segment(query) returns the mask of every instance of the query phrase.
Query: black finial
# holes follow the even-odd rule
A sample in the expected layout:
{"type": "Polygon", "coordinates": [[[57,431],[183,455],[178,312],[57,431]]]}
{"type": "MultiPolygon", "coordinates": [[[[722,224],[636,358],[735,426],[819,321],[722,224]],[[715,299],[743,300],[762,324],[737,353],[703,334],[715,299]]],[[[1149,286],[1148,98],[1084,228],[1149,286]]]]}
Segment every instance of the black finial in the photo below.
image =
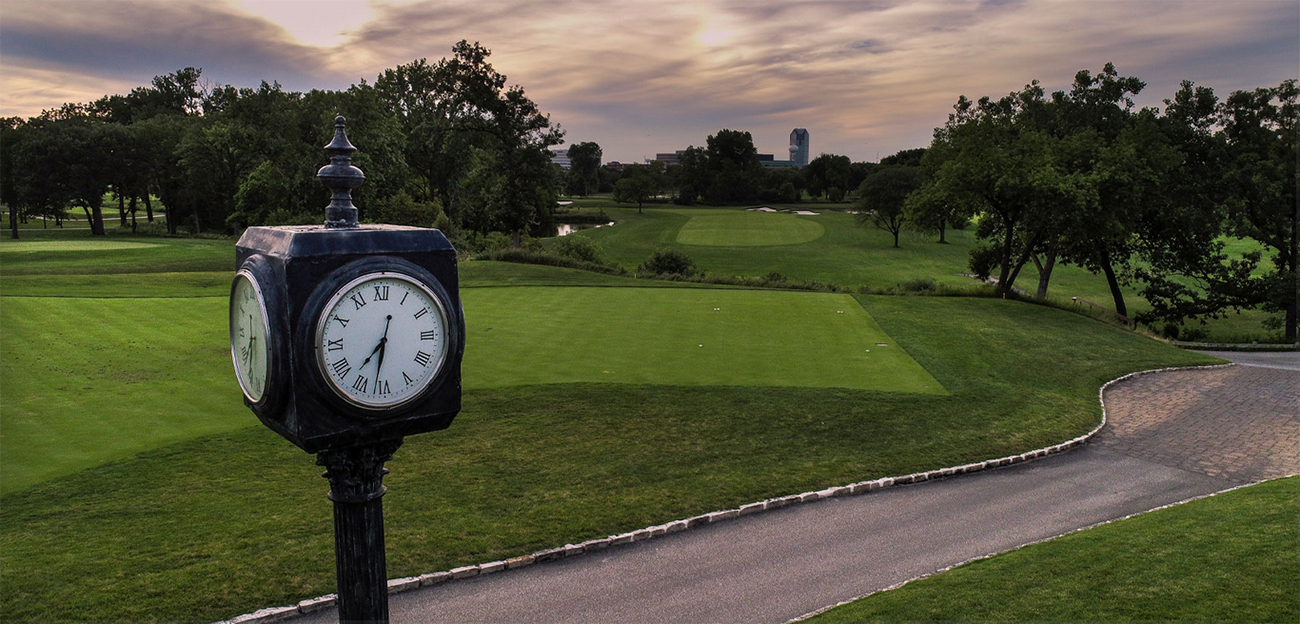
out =
{"type": "Polygon", "coordinates": [[[335,118],[336,131],[333,140],[324,148],[331,158],[331,163],[318,170],[317,177],[333,193],[331,202],[326,209],[325,228],[358,228],[357,210],[352,203],[351,191],[362,184],[365,178],[363,172],[358,168],[351,165],[351,154],[357,150],[349,141],[344,130],[346,119],[340,115],[335,118]]]}

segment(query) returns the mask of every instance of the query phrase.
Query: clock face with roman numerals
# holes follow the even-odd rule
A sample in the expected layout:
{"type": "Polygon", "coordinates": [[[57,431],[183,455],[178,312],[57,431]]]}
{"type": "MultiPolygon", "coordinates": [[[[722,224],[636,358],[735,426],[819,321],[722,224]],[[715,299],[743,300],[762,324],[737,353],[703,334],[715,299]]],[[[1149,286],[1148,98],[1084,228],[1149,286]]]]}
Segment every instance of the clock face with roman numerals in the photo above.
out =
{"type": "Polygon", "coordinates": [[[377,410],[395,408],[417,397],[432,383],[445,362],[448,348],[448,317],[443,305],[433,291],[414,278],[398,272],[385,271],[366,274],[347,283],[331,297],[317,323],[314,346],[321,375],[340,397],[360,407],[377,410]]]}
{"type": "Polygon", "coordinates": [[[232,286],[229,311],[231,352],[237,379],[246,397],[253,403],[259,403],[266,397],[268,376],[271,369],[270,360],[272,355],[269,342],[269,326],[265,301],[261,288],[257,280],[249,270],[241,269],[236,275],[232,286]]]}

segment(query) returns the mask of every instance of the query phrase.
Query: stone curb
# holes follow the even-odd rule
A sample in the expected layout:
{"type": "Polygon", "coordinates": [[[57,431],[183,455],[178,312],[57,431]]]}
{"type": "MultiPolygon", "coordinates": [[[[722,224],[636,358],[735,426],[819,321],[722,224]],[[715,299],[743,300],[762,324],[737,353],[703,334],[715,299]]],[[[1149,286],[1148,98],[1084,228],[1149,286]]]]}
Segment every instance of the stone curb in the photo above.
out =
{"type": "MultiPolygon", "coordinates": [[[[744,505],[738,508],[716,511],[624,533],[543,550],[506,560],[455,568],[451,570],[388,580],[388,589],[390,594],[557,560],[620,545],[641,541],[709,524],[790,506],[842,496],[859,495],[901,485],[913,484],[1027,462],[1058,454],[1085,444],[1106,425],[1105,390],[1114,384],[1148,374],[1180,370],[1206,370],[1236,366],[1230,363],[1219,365],[1162,368],[1131,373],[1112,380],[1102,386],[1098,394],[1103,411],[1101,423],[1091,431],[1061,443],[1019,454],[956,466],[892,477],[887,477],[814,491],[772,498],[744,505]]],[[[329,595],[301,601],[296,605],[263,609],[215,624],[271,624],[335,605],[336,595],[329,595]]]]}

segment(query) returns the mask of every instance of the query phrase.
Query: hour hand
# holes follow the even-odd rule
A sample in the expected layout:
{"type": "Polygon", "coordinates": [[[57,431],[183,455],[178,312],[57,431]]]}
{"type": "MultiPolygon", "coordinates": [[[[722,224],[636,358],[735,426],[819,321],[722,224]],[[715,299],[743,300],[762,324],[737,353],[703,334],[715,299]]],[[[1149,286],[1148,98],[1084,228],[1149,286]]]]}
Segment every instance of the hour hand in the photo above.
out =
{"type": "MultiPolygon", "coordinates": [[[[382,339],[379,343],[368,357],[362,362],[361,367],[363,367],[367,364],[373,359],[376,354],[381,354],[381,362],[382,360],[382,348],[386,339],[382,339]]],[[[358,371],[360,368],[358,366],[358,371]]]]}

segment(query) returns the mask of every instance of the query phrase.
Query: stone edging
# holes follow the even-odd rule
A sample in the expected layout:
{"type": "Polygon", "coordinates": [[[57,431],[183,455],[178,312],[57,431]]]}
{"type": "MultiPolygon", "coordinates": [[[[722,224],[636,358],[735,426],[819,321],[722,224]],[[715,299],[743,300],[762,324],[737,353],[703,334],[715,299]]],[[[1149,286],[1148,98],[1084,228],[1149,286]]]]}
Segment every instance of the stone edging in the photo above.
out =
{"type": "MultiPolygon", "coordinates": [[[[1011,465],[1048,457],[1084,445],[1106,425],[1104,391],[1113,384],[1143,375],[1176,370],[1228,368],[1235,365],[1231,364],[1191,367],[1172,367],[1135,372],[1113,379],[1102,386],[1098,394],[1103,411],[1101,423],[1088,433],[1061,443],[1015,455],[895,477],[887,477],[819,490],[771,498],[730,509],[712,512],[615,535],[543,550],[517,557],[420,575],[388,580],[389,595],[410,590],[566,558],[611,547],[650,539],[712,523],[776,509],[830,498],[863,494],[900,485],[911,484],[1011,465]]],[[[270,624],[334,606],[336,594],[327,595],[301,601],[295,605],[266,608],[218,623],[223,624],[270,624]]],[[[818,611],[798,618],[812,617],[818,611]]],[[[907,581],[925,578],[928,574],[907,581]]]]}

